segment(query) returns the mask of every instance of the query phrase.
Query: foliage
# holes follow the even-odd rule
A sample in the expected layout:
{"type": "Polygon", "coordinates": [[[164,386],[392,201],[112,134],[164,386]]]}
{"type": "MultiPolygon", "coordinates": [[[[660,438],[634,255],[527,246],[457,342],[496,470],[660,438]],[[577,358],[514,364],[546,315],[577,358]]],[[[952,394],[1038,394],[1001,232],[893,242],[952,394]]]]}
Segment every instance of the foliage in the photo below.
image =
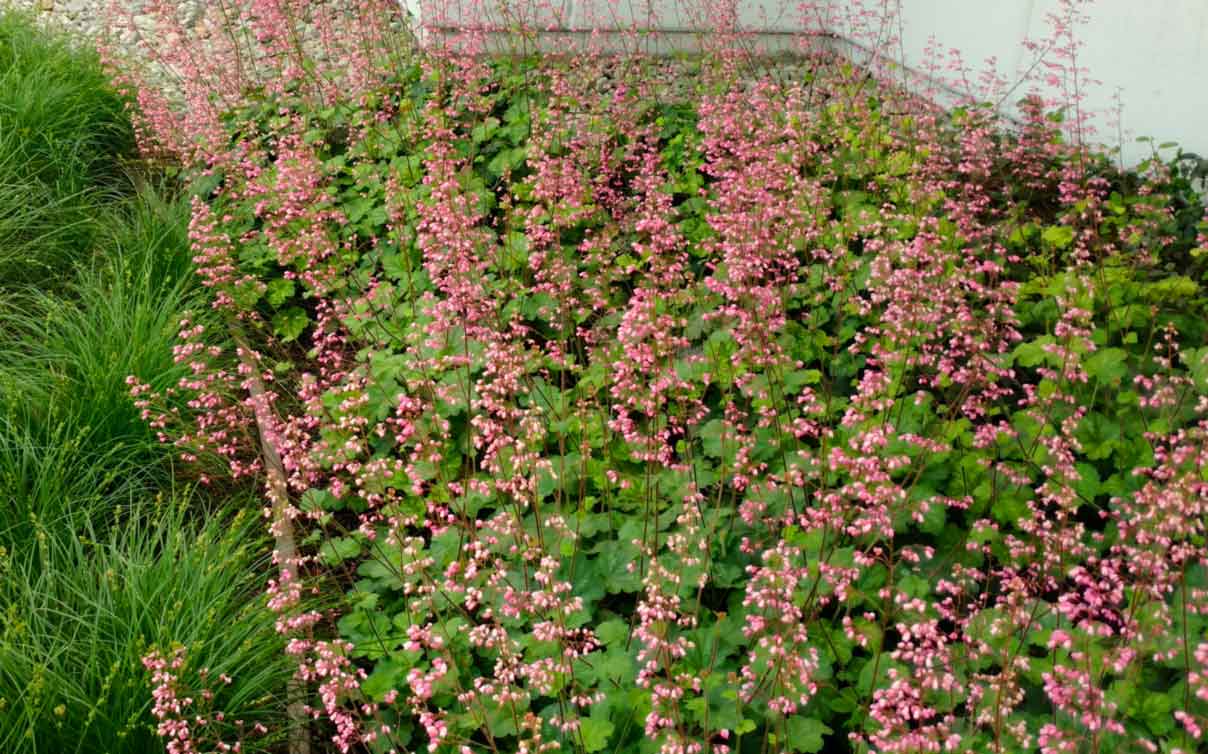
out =
{"type": "MultiPolygon", "coordinates": [[[[812,50],[795,75],[763,74],[730,48],[692,63],[594,55],[481,58],[436,52],[334,102],[298,84],[261,92],[224,116],[225,144],[205,136],[192,224],[195,259],[216,311],[254,343],[252,352],[223,348],[210,328],[186,322],[179,347],[200,365],[172,388],[133,387],[140,406],[212,474],[255,475],[263,469],[255,431],[282,453],[312,588],[344,599],[335,613],[300,606],[301,583],[273,585],[284,628],[339,749],[522,752],[1089,751],[1193,751],[1208,720],[1208,398],[1208,225],[1186,178],[1158,159],[1125,173],[1083,138],[1084,119],[1065,120],[1037,95],[1022,100],[1023,126],[1009,133],[976,101],[945,112],[840,59],[812,50]],[[248,398],[249,359],[271,391],[267,399],[248,398]],[[193,412],[163,406],[185,398],[193,412]]],[[[1062,57],[1046,69],[1079,74],[1067,24],[1056,31],[1062,57]]]]}
{"type": "Polygon", "coordinates": [[[174,342],[179,321],[189,306],[202,306],[189,255],[189,201],[176,199],[173,183],[142,170],[128,175],[135,142],[124,98],[115,93],[93,52],[35,28],[27,18],[0,12],[0,309],[0,750],[17,754],[45,752],[147,752],[160,747],[159,736],[179,732],[163,722],[165,703],[177,705],[197,740],[239,738],[242,751],[270,750],[280,738],[281,699],[293,667],[261,596],[268,548],[252,503],[229,488],[214,490],[228,501],[179,492],[173,451],[128,399],[127,376],[136,371],[158,387],[172,386],[190,371],[174,342]],[[157,653],[171,658],[163,668],[147,660],[157,653]]]}
{"type": "Polygon", "coordinates": [[[134,371],[154,377],[157,386],[173,385],[187,370],[174,360],[176,324],[197,293],[188,261],[187,203],[170,203],[148,188],[124,205],[111,207],[97,234],[105,255],[82,266],[57,292],[28,288],[13,292],[0,309],[0,497],[6,501],[0,514],[0,543],[10,548],[27,546],[37,525],[70,532],[98,511],[105,515],[112,501],[150,493],[169,480],[171,450],[163,446],[127,398],[126,377],[134,371]]]}
{"type": "Polygon", "coordinates": [[[239,719],[248,732],[244,752],[269,741],[251,731],[256,724],[269,719],[291,669],[260,596],[264,536],[255,515],[213,511],[199,521],[187,494],[181,497],[117,507],[111,512],[116,518],[105,532],[73,538],[57,536],[55,529],[41,530],[36,553],[5,556],[0,582],[0,605],[5,606],[0,635],[0,746],[10,752],[149,752],[158,744],[142,657],[153,647],[169,653],[177,645],[187,650],[188,666],[178,671],[183,681],[192,684],[197,697],[190,710],[202,710],[207,679],[216,704],[228,713],[227,723],[211,723],[232,738],[239,719]],[[241,682],[227,686],[219,676],[238,676],[241,682]]]}
{"type": "Polygon", "coordinates": [[[37,281],[49,288],[56,278],[65,277],[73,264],[86,258],[97,229],[96,216],[100,208],[123,186],[124,162],[134,157],[134,135],[123,101],[110,84],[95,52],[35,28],[30,18],[7,10],[0,14],[0,282],[7,290],[15,284],[37,281]]]}

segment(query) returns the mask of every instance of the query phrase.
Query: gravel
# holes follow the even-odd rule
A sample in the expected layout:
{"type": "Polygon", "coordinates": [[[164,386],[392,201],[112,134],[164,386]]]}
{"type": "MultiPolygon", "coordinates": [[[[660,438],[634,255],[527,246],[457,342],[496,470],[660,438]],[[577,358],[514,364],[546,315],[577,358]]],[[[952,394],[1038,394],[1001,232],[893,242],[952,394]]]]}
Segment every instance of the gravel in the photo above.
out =
{"type": "MultiPolygon", "coordinates": [[[[153,3],[148,0],[116,0],[120,16],[111,25],[110,10],[113,0],[0,0],[0,10],[17,9],[32,12],[37,22],[49,28],[67,32],[70,36],[83,41],[107,40],[119,57],[127,57],[138,65],[150,63],[143,74],[173,99],[179,94],[179,79],[178,75],[144,59],[145,52],[139,46],[139,38],[152,38],[157,32],[157,18],[149,11],[153,3]]],[[[179,18],[189,36],[204,40],[221,31],[225,23],[222,5],[211,0],[175,0],[179,18]]],[[[301,33],[303,44],[319,57],[324,56],[318,33],[308,20],[303,20],[301,33]]],[[[307,7],[312,9],[319,5],[342,0],[312,0],[307,7]]],[[[236,6],[249,0],[233,0],[236,6]]]]}
{"type": "MultiPolygon", "coordinates": [[[[86,42],[94,42],[108,38],[116,54],[138,61],[142,56],[138,44],[139,37],[154,35],[157,20],[149,13],[147,0],[118,0],[117,6],[120,12],[128,14],[133,26],[125,19],[117,19],[117,24],[112,24],[109,16],[112,0],[0,0],[0,10],[7,8],[32,12],[37,22],[55,30],[63,31],[75,39],[86,42]],[[109,36],[112,27],[115,33],[109,36]]],[[[206,0],[178,0],[182,19],[189,30],[196,31],[204,16],[206,0]]],[[[171,96],[176,89],[173,83],[175,77],[153,65],[145,73],[171,96]]]]}
{"type": "MultiPolygon", "coordinates": [[[[78,39],[98,40],[106,36],[110,28],[108,15],[112,0],[0,0],[0,9],[13,8],[32,11],[39,22],[67,32],[78,39]]],[[[120,29],[112,40],[117,52],[137,61],[141,58],[138,43],[139,36],[153,36],[158,22],[148,9],[149,0],[117,0],[119,9],[128,15],[133,27],[123,19],[119,21],[120,29]]],[[[181,20],[188,31],[203,40],[222,27],[221,5],[212,0],[177,0],[181,20]]],[[[772,69],[778,70],[778,78],[804,76],[808,66],[791,56],[766,62],[750,72],[755,77],[772,69]]],[[[668,58],[663,63],[672,71],[679,71],[663,79],[674,82],[680,94],[685,93],[695,75],[692,71],[695,67],[685,61],[668,58]]],[[[177,76],[153,67],[145,72],[171,97],[179,80],[177,76]]],[[[316,39],[317,35],[309,23],[303,23],[303,39],[316,39]]],[[[340,0],[311,0],[310,8],[325,3],[340,0]]],[[[606,91],[611,83],[606,83],[602,88],[606,91]]]]}
{"type": "MultiPolygon", "coordinates": [[[[83,37],[95,39],[104,36],[109,25],[107,16],[111,0],[0,0],[0,9],[15,8],[34,12],[37,18],[48,25],[67,30],[83,37]]],[[[203,37],[220,22],[220,6],[212,0],[176,0],[186,30],[199,32],[203,37]]],[[[147,0],[118,0],[118,7],[132,18],[135,28],[142,33],[154,32],[156,18],[149,13],[147,0]]],[[[131,51],[135,49],[136,31],[125,29],[118,33],[118,46],[131,51]]],[[[308,5],[314,7],[332,0],[316,0],[308,5]]]]}
{"type": "MultiPolygon", "coordinates": [[[[86,38],[96,39],[103,36],[108,28],[107,13],[111,0],[0,0],[0,8],[14,8],[34,12],[39,20],[49,26],[69,31],[86,38]]],[[[132,14],[138,28],[153,28],[155,19],[144,13],[146,6],[145,0],[119,0],[119,7],[132,14]]],[[[190,25],[195,24],[201,17],[205,4],[200,0],[181,0],[179,4],[184,11],[190,25]]],[[[124,31],[118,35],[118,44],[129,50],[133,48],[134,38],[132,32],[124,31]]]]}

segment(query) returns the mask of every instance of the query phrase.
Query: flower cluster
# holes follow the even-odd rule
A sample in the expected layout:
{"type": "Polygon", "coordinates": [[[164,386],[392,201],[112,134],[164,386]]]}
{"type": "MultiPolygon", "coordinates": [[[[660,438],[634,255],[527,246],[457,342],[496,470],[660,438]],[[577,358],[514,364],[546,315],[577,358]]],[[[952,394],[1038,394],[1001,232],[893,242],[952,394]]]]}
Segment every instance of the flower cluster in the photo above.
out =
{"type": "Polygon", "coordinates": [[[158,722],[156,731],[164,740],[168,754],[199,754],[203,752],[219,752],[236,754],[244,750],[243,738],[245,734],[263,735],[268,732],[264,725],[258,722],[248,726],[241,720],[227,721],[224,712],[215,708],[215,692],[209,684],[214,683],[220,688],[230,686],[235,682],[231,676],[219,673],[214,677],[206,667],[191,672],[187,665],[187,649],[177,646],[169,655],[154,649],[142,658],[143,666],[149,671],[152,688],[152,714],[158,722]],[[187,685],[184,679],[186,674],[195,675],[198,681],[196,686],[187,685]],[[226,739],[231,729],[240,735],[230,744],[226,739]]]}
{"type": "MultiPolygon", "coordinates": [[[[192,373],[169,393],[130,383],[149,420],[210,474],[269,474],[264,447],[279,455],[285,479],[270,489],[274,510],[300,530],[301,552],[281,554],[272,596],[312,700],[305,707],[340,749],[521,752],[974,751],[1193,750],[1208,722],[1208,331],[1202,287],[1205,241],[1170,209],[1189,197],[1164,165],[1124,174],[1090,144],[1083,113],[1059,124],[1041,87],[1023,100],[1014,134],[976,105],[946,112],[904,89],[880,55],[858,70],[804,34],[792,66],[748,55],[733,4],[714,10],[732,26],[698,62],[601,53],[599,37],[564,55],[469,56],[511,28],[558,15],[539,2],[501,25],[483,24],[386,72],[376,56],[354,74],[316,67],[282,33],[301,4],[252,2],[257,50],[281,75],[201,125],[161,122],[148,105],[148,134],[205,173],[191,228],[198,272],[212,298],[212,320],[182,322],[179,357],[192,373]]],[[[1040,77],[1076,104],[1086,81],[1074,35],[1081,4],[1062,2],[1040,77]]],[[[170,659],[154,658],[162,734],[189,740],[170,659]]],[[[826,20],[870,41],[893,27],[866,2],[826,20]]],[[[806,3],[800,10],[810,29],[835,5],[806,3]]],[[[375,30],[362,45],[372,58],[388,47],[375,30]]],[[[960,90],[973,90],[958,60],[949,74],[960,90]]],[[[1005,83],[989,75],[979,85],[991,97],[1005,83]]]]}

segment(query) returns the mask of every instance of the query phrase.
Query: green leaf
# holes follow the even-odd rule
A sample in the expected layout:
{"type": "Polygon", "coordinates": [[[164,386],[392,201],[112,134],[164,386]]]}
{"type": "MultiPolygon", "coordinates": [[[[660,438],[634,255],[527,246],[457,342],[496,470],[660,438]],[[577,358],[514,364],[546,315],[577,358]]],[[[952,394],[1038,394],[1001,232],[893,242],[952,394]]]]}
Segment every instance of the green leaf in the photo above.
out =
{"type": "Polygon", "coordinates": [[[487,166],[488,172],[495,176],[502,176],[505,172],[509,172],[514,170],[524,162],[526,151],[525,147],[519,146],[508,149],[502,150],[491,159],[487,166]]]}
{"type": "Polygon", "coordinates": [[[376,701],[381,701],[387,692],[397,687],[396,682],[400,676],[407,668],[395,661],[387,659],[378,662],[373,671],[360,685],[360,690],[376,701]]]}
{"type": "Polygon", "coordinates": [[[907,174],[911,169],[913,165],[913,161],[910,154],[904,151],[896,151],[891,154],[886,162],[886,172],[892,176],[899,176],[907,174]]]}
{"type": "Polygon", "coordinates": [[[284,341],[289,342],[297,339],[305,330],[309,322],[306,312],[298,307],[291,307],[275,314],[272,320],[274,333],[284,341]]]}
{"type": "Polygon", "coordinates": [[[607,747],[609,739],[614,731],[615,727],[611,721],[590,717],[580,719],[580,733],[585,751],[590,752],[600,751],[607,747]]]}
{"type": "Polygon", "coordinates": [[[1188,369],[1196,388],[1201,392],[1208,392],[1208,346],[1195,349],[1188,349],[1181,353],[1181,359],[1188,369]]]}
{"type": "Polygon", "coordinates": [[[254,281],[239,282],[234,286],[231,294],[237,306],[242,309],[251,309],[255,307],[261,298],[262,294],[261,287],[254,281]]]}
{"type": "Polygon", "coordinates": [[[722,449],[723,444],[722,440],[722,436],[725,429],[725,423],[720,419],[713,419],[703,425],[699,431],[703,450],[706,455],[715,458],[721,458],[723,454],[722,449]]]}
{"type": "Polygon", "coordinates": [[[1086,457],[1091,460],[1101,460],[1110,456],[1121,436],[1121,427],[1119,421],[1110,419],[1099,412],[1090,412],[1078,426],[1075,435],[1083,446],[1086,457]]]}
{"type": "Polygon", "coordinates": [[[787,743],[789,751],[812,754],[821,750],[824,744],[824,736],[834,731],[820,721],[812,718],[792,717],[787,722],[787,743]]]}
{"type": "Polygon", "coordinates": [[[991,507],[993,518],[1001,524],[1014,524],[1028,515],[1027,496],[1010,489],[1000,490],[991,507]]]}
{"type": "Polygon", "coordinates": [[[602,623],[596,627],[595,632],[600,641],[606,646],[611,646],[621,644],[629,635],[629,625],[623,621],[614,619],[602,623]]]}
{"type": "Polygon", "coordinates": [[[1035,367],[1045,362],[1048,356],[1043,347],[1046,340],[1051,341],[1051,338],[1044,338],[1034,341],[1021,343],[1012,352],[1014,363],[1024,367],[1035,367]]]}
{"type": "Polygon", "coordinates": [[[401,280],[407,277],[407,271],[403,265],[402,260],[400,255],[396,253],[383,254],[381,261],[382,268],[388,277],[394,280],[401,280]]]}
{"type": "Polygon", "coordinates": [[[1085,369],[1088,375],[1105,383],[1116,384],[1128,374],[1127,363],[1127,352],[1118,348],[1107,348],[1095,352],[1086,360],[1085,369]]]}
{"type": "Polygon", "coordinates": [[[319,552],[320,558],[329,564],[336,564],[360,555],[361,545],[356,539],[349,537],[336,537],[326,541],[321,547],[319,552]]]}
{"type": "Polygon", "coordinates": [[[1042,234],[1043,241],[1058,249],[1064,249],[1070,246],[1074,238],[1075,234],[1073,229],[1067,226],[1050,226],[1045,229],[1042,234]]]}
{"type": "Polygon", "coordinates": [[[1081,477],[1081,480],[1074,484],[1075,490],[1084,498],[1088,501],[1092,501],[1099,495],[1101,487],[1101,480],[1097,470],[1093,465],[1085,463],[1077,463],[1076,469],[1081,477]]]}
{"type": "Polygon", "coordinates": [[[344,502],[326,490],[312,488],[303,493],[300,500],[300,506],[302,510],[308,512],[331,511],[342,510],[345,506],[344,502]]]}
{"type": "Polygon", "coordinates": [[[822,374],[819,370],[813,369],[799,370],[788,373],[785,377],[785,385],[787,393],[791,395],[798,393],[803,386],[817,384],[821,381],[822,374]]]}
{"type": "Polygon", "coordinates": [[[511,736],[516,734],[515,717],[510,706],[498,704],[492,700],[485,703],[488,708],[487,717],[487,726],[491,732],[492,736],[497,737],[511,736]]]}
{"type": "Polygon", "coordinates": [[[396,173],[400,176],[402,185],[409,188],[418,185],[423,177],[423,160],[421,155],[415,154],[394,158],[391,162],[391,166],[395,168],[396,173]]]}
{"type": "Polygon", "coordinates": [[[287,300],[293,296],[295,291],[295,284],[293,280],[283,278],[279,278],[268,283],[267,288],[266,298],[270,305],[274,307],[279,307],[287,300]]]}
{"type": "Polygon", "coordinates": [[[631,679],[635,669],[635,664],[632,658],[620,649],[611,649],[600,659],[597,654],[591,656],[599,658],[594,662],[599,678],[620,682],[626,679],[631,679]]]}
{"type": "Polygon", "coordinates": [[[498,119],[490,116],[472,128],[471,135],[472,139],[475,144],[480,144],[490,139],[498,129],[500,124],[498,119]]]}
{"type": "Polygon", "coordinates": [[[1144,720],[1147,727],[1156,735],[1161,736],[1169,733],[1174,727],[1173,717],[1171,713],[1174,705],[1168,696],[1155,692],[1145,694],[1140,705],[1139,717],[1144,720]]]}

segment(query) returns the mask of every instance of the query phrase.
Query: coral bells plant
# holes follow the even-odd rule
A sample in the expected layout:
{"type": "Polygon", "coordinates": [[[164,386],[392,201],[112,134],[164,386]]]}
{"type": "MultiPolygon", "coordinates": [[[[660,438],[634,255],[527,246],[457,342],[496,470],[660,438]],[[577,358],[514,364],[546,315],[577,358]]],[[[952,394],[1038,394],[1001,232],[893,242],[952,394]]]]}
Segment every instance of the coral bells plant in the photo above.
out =
{"type": "MultiPolygon", "coordinates": [[[[339,751],[410,752],[1015,752],[1198,751],[1208,722],[1208,323],[1204,230],[1182,208],[1202,204],[1175,170],[1156,161],[1125,173],[1065,124],[1039,92],[1024,98],[1014,132],[973,102],[945,112],[899,88],[877,67],[861,70],[803,37],[797,58],[769,63],[728,44],[690,61],[596,52],[494,56],[466,54],[489,30],[386,70],[379,56],[335,89],[276,34],[258,40],[260,60],[283,67],[279,84],[188,105],[207,125],[183,129],[148,110],[146,138],[191,160],[198,173],[192,232],[197,268],[215,310],[182,325],[178,356],[192,374],[164,395],[131,380],[146,417],[206,476],[266,476],[275,534],[292,528],[298,547],[277,553],[281,574],[271,588],[313,730],[339,751]]],[[[153,656],[163,730],[182,746],[170,656],[153,656]]],[[[1043,75],[1078,69],[1067,21],[1054,37],[1067,53],[1043,75]]],[[[854,6],[845,23],[885,24],[884,17],[854,6]]]]}
{"type": "Polygon", "coordinates": [[[157,732],[164,740],[168,754],[195,754],[202,751],[239,752],[244,750],[242,736],[262,737],[269,732],[262,722],[247,724],[242,720],[227,720],[225,712],[215,709],[213,686],[223,687],[233,684],[233,678],[223,673],[212,678],[208,668],[199,668],[192,672],[200,686],[194,690],[188,690],[184,680],[187,670],[187,649],[177,645],[168,656],[154,649],[144,657],[143,664],[150,674],[153,687],[151,713],[158,720],[157,732]],[[228,743],[226,739],[233,737],[235,743],[228,743]]]}

